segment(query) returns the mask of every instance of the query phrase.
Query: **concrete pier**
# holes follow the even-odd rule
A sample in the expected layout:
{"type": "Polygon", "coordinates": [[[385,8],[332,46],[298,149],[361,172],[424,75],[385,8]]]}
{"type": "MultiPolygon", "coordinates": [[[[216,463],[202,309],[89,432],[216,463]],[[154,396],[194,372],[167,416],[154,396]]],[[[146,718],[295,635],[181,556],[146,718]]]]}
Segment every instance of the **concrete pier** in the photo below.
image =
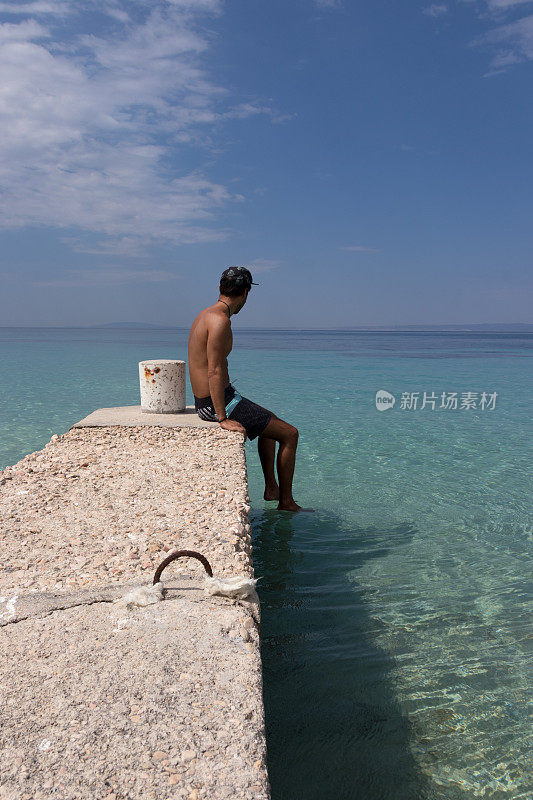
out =
{"type": "Polygon", "coordinates": [[[172,549],[194,549],[209,558],[215,576],[253,576],[246,466],[242,437],[189,414],[143,415],[135,408],[99,410],[39,451],[0,473],[1,554],[0,585],[0,722],[3,740],[0,800],[88,800],[164,800],[209,798],[269,799],[260,654],[260,608],[255,599],[239,600],[204,594],[204,568],[192,559],[176,561],[164,571],[165,600],[147,607],[127,607],[119,600],[135,586],[150,584],[156,567],[172,549]]]}

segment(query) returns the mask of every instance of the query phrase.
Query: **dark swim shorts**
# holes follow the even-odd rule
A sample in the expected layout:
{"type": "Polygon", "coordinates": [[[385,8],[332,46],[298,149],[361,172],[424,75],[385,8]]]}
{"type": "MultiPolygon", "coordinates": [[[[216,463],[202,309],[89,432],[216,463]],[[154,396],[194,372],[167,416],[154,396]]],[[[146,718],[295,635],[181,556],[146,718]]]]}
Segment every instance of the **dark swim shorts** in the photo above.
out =
{"type": "MultiPolygon", "coordinates": [[[[238,422],[243,425],[250,440],[255,439],[265,428],[272,417],[272,413],[237,393],[234,387],[230,384],[225,390],[224,399],[227,417],[238,422]]],[[[195,409],[200,418],[208,421],[219,422],[210,396],[199,398],[195,397],[195,409]]]]}

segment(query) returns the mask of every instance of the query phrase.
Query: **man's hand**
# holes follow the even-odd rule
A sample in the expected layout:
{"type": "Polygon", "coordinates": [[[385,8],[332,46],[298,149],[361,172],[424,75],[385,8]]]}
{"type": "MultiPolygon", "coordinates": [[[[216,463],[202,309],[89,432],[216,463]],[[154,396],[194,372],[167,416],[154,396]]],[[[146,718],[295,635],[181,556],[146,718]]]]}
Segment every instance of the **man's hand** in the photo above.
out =
{"type": "Polygon", "coordinates": [[[245,442],[247,437],[246,430],[243,425],[235,420],[232,420],[227,418],[219,423],[221,427],[225,429],[225,430],[236,431],[240,432],[244,434],[244,440],[245,442]]]}

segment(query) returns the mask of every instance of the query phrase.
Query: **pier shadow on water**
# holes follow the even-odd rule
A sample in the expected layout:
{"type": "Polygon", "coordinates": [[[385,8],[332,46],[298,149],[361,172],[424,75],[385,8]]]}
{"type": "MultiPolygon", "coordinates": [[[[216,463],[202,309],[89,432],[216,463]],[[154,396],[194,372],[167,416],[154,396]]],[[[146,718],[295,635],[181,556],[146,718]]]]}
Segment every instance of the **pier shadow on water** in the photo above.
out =
{"type": "Polygon", "coordinates": [[[262,617],[262,651],[269,777],[274,800],[436,800],[435,788],[416,764],[410,749],[411,725],[397,703],[392,679],[394,660],[372,642],[381,623],[372,618],[368,604],[352,573],[368,560],[385,556],[389,548],[406,543],[413,536],[414,528],[406,524],[389,531],[350,529],[329,512],[296,515],[270,510],[257,510],[252,516],[255,575],[262,577],[258,584],[262,617]]]}

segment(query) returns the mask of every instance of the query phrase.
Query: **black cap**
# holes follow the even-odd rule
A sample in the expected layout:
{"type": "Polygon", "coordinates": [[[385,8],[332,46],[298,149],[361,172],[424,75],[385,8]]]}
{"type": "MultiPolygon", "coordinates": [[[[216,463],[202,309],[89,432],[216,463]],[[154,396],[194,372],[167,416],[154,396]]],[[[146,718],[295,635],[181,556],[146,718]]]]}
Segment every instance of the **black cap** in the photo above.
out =
{"type": "Polygon", "coordinates": [[[246,267],[233,266],[225,269],[221,276],[221,280],[224,279],[229,280],[237,286],[244,285],[242,286],[260,285],[253,281],[251,273],[246,267]]]}

